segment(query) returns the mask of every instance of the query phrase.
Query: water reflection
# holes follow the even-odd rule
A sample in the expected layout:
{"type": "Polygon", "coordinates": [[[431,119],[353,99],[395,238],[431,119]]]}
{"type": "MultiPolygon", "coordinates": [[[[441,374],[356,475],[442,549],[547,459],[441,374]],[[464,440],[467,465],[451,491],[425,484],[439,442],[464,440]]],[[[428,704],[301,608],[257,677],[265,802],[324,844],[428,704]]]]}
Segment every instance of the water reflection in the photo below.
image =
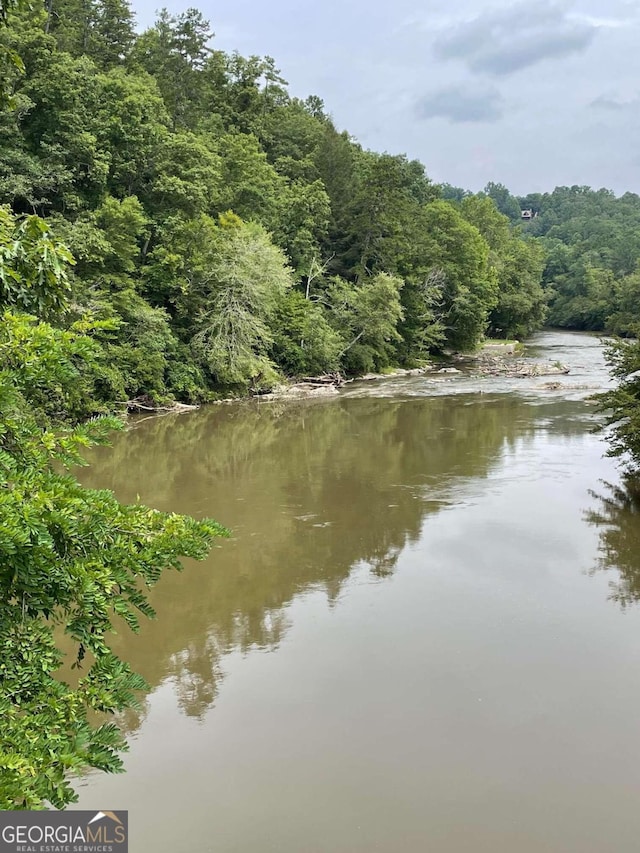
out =
{"type": "MultiPolygon", "coordinates": [[[[159,619],[144,626],[139,638],[122,631],[112,645],[154,687],[169,678],[185,714],[200,718],[214,702],[224,673],[224,656],[232,650],[276,650],[289,628],[288,607],[296,596],[321,588],[330,602],[337,602],[354,567],[367,565],[374,580],[392,576],[401,551],[419,540],[424,521],[430,515],[474,499],[486,488],[486,478],[506,454],[523,453],[536,432],[555,432],[567,436],[585,433],[585,407],[557,400],[541,408],[514,396],[472,397],[385,400],[361,398],[282,405],[249,403],[211,409],[186,416],[148,420],[115,440],[113,448],[97,450],[82,477],[86,484],[112,488],[124,502],[139,500],[157,508],[217,518],[234,532],[231,540],[220,543],[204,564],[191,564],[181,576],[167,576],[151,595],[159,619]]],[[[131,713],[124,722],[129,731],[139,726],[140,718],[131,713]]],[[[469,559],[473,561],[474,543],[468,542],[469,559]]]]}
{"type": "MultiPolygon", "coordinates": [[[[120,497],[219,519],[233,530],[234,538],[220,543],[208,562],[166,577],[152,595],[159,616],[137,639],[123,632],[119,650],[153,685],[144,722],[130,716],[131,748],[124,777],[93,775],[81,790],[80,808],[130,808],[135,850],[304,851],[434,850],[461,853],[471,846],[499,853],[634,851],[640,834],[636,805],[640,773],[635,709],[640,701],[637,666],[640,608],[625,617],[606,600],[609,572],[585,577],[603,533],[602,566],[635,565],[635,510],[606,492],[608,504],[587,494],[601,480],[617,482],[614,464],[593,432],[594,409],[567,391],[472,394],[424,399],[411,387],[380,399],[346,398],[292,406],[238,405],[144,423],[95,456],[92,484],[114,486],[120,497]],[[584,505],[593,506],[599,523],[587,526],[584,505]]],[[[596,342],[580,336],[574,359],[580,385],[598,381],[596,342]]],[[[635,599],[636,584],[628,584],[625,600],[635,599]]]]}
{"type": "Polygon", "coordinates": [[[618,577],[610,581],[611,599],[616,602],[624,609],[640,601],[640,484],[629,479],[624,479],[620,485],[603,482],[603,493],[591,493],[599,502],[598,508],[585,513],[588,523],[600,528],[599,553],[597,563],[593,571],[612,571],[617,573],[618,577]]]}

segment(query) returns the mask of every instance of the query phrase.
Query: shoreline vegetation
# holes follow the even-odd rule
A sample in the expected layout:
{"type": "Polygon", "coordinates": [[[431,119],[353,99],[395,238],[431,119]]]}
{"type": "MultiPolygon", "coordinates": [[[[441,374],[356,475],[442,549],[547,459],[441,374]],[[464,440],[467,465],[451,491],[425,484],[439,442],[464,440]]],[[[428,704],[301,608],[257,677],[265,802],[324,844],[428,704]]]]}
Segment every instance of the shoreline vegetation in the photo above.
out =
{"type": "Polygon", "coordinates": [[[8,26],[0,27],[0,53],[6,61],[0,95],[0,246],[7,273],[0,279],[0,305],[67,329],[80,327],[95,347],[96,356],[85,411],[63,413],[81,419],[120,409],[121,401],[158,410],[271,391],[291,377],[339,373],[346,378],[419,367],[445,352],[473,350],[486,337],[505,340],[525,337],[546,322],[559,327],[633,334],[639,305],[640,196],[574,186],[516,198],[501,184],[490,182],[479,194],[431,180],[422,162],[367,150],[335,123],[320,97],[293,98],[273,58],[218,51],[211,25],[196,8],[174,15],[162,9],[152,27],[137,34],[128,0],[54,0],[30,9],[20,0],[5,0],[8,26]],[[43,283],[41,271],[26,288],[16,283],[28,261],[54,249],[60,270],[43,283]]]}
{"type": "MultiPolygon", "coordinates": [[[[417,376],[460,375],[464,372],[473,375],[519,378],[566,375],[571,371],[560,363],[544,363],[518,358],[524,347],[519,341],[500,342],[490,341],[480,346],[476,352],[463,354],[453,353],[447,357],[448,366],[443,366],[444,362],[434,362],[421,367],[411,368],[391,367],[380,373],[367,373],[347,378],[338,372],[309,377],[291,377],[285,382],[277,383],[272,389],[211,401],[204,405],[216,405],[251,400],[261,401],[282,400],[294,400],[335,395],[346,385],[356,382],[375,382],[417,376]],[[464,366],[464,371],[454,365],[464,366]]],[[[183,414],[200,409],[200,405],[188,405],[177,402],[157,406],[151,398],[143,397],[121,403],[130,414],[183,414]]],[[[556,384],[550,383],[550,390],[554,390],[556,384]]]]}
{"type": "MultiPolygon", "coordinates": [[[[494,375],[530,375],[512,339],[524,338],[547,322],[566,328],[634,335],[640,321],[640,196],[565,186],[546,194],[515,198],[501,184],[489,183],[479,194],[434,182],[422,163],[404,156],[366,150],[346,131],[338,128],[320,97],[294,98],[273,59],[217,50],[209,22],[194,8],[173,16],[164,8],[152,27],[138,34],[128,0],[0,0],[0,809],[63,808],[76,799],[72,776],[91,768],[117,773],[126,744],[116,725],[95,725],[96,715],[113,714],[134,705],[145,683],[113,652],[108,639],[116,624],[137,632],[141,618],[154,616],[145,593],[167,569],[181,570],[183,557],[201,559],[226,529],[211,519],[197,520],[136,505],[121,505],[111,492],[84,489],[70,473],[92,445],[108,443],[109,432],[123,427],[114,410],[189,411],[200,403],[271,391],[288,376],[304,377],[310,393],[335,393],[339,382],[387,375],[395,364],[409,376],[415,371],[460,369],[438,361],[447,353],[473,351],[488,335],[510,343],[490,345],[495,349],[478,369],[494,375]],[[81,676],[72,686],[57,676],[64,654],[56,641],[64,633],[81,676]],[[522,222],[521,206],[536,211],[531,222],[522,222]],[[496,355],[496,346],[513,347],[513,355],[496,355]]],[[[640,465],[640,345],[631,339],[608,350],[617,389],[604,395],[613,453],[640,465]]]]}

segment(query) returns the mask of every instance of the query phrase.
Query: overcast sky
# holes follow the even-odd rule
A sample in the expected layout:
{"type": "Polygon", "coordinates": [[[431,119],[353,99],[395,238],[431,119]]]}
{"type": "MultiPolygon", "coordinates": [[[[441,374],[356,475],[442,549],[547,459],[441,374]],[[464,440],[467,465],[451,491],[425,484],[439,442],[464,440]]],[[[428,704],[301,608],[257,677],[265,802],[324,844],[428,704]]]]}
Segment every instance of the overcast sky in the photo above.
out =
{"type": "MultiPolygon", "coordinates": [[[[640,0],[527,0],[523,2],[474,0],[246,0],[215,4],[212,0],[167,0],[167,7],[173,15],[195,5],[209,19],[216,34],[214,46],[227,51],[273,56],[294,95],[319,94],[338,127],[349,131],[367,148],[420,158],[431,178],[478,191],[489,181],[503,182],[516,194],[548,190],[557,185],[583,184],[640,193],[640,0]]],[[[161,0],[131,0],[140,29],[152,24],[161,0]]]]}

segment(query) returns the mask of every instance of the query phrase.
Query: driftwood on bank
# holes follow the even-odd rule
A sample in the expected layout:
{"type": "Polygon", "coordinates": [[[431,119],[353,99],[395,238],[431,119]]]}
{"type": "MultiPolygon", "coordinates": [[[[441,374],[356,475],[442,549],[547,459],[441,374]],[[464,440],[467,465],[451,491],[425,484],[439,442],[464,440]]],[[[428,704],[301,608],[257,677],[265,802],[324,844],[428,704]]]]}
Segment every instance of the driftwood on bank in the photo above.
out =
{"type": "Polygon", "coordinates": [[[526,361],[511,360],[507,361],[499,358],[483,359],[474,370],[475,373],[485,376],[504,376],[512,378],[528,378],[545,376],[566,375],[570,373],[570,369],[559,363],[554,364],[534,363],[526,361]]]}
{"type": "Polygon", "coordinates": [[[126,401],[118,401],[118,404],[126,406],[128,413],[142,413],[146,412],[163,413],[179,413],[197,410],[200,406],[174,402],[168,405],[160,405],[147,395],[143,395],[126,401]]]}
{"type": "Polygon", "coordinates": [[[344,385],[347,380],[338,372],[328,373],[314,377],[302,377],[296,384],[302,384],[314,386],[326,386],[333,385],[337,387],[344,385]]]}
{"type": "Polygon", "coordinates": [[[270,401],[274,400],[304,398],[311,397],[326,396],[338,393],[338,387],[334,384],[318,384],[303,382],[299,382],[293,384],[276,386],[272,391],[254,398],[258,400],[266,400],[270,401]]]}
{"type": "Polygon", "coordinates": [[[431,370],[432,366],[425,366],[427,367],[411,368],[395,368],[391,371],[386,373],[367,373],[363,375],[355,377],[353,381],[362,381],[385,380],[403,377],[423,375],[431,370]]]}

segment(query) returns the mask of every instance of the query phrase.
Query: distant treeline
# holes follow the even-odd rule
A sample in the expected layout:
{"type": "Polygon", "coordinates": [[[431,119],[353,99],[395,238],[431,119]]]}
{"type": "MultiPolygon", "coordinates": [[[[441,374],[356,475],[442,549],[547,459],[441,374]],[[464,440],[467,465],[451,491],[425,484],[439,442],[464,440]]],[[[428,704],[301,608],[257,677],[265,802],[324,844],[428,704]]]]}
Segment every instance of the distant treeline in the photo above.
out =
{"type": "MultiPolygon", "coordinates": [[[[594,190],[585,186],[559,187],[550,193],[514,197],[502,184],[488,184],[486,191],[502,213],[508,217],[513,225],[521,223],[523,235],[537,238],[544,248],[546,257],[543,281],[549,300],[548,323],[553,326],[582,330],[604,331],[624,336],[636,334],[640,318],[640,196],[629,192],[619,197],[607,189],[594,190]],[[531,220],[522,220],[522,210],[531,212],[531,220]]],[[[466,199],[466,191],[446,185],[442,187],[443,197],[455,200],[466,199]]]]}
{"type": "Polygon", "coordinates": [[[218,51],[208,22],[193,8],[175,17],[163,9],[153,27],[137,35],[128,0],[48,0],[40,7],[14,9],[0,35],[3,91],[0,118],[0,269],[0,304],[66,328],[79,321],[99,349],[93,390],[97,407],[145,393],[157,399],[203,400],[217,392],[270,386],[280,377],[339,370],[352,375],[393,364],[416,365],[442,349],[470,350],[487,335],[508,337],[525,335],[545,321],[547,299],[541,282],[545,261],[542,244],[497,209],[489,193],[450,202],[421,165],[402,156],[365,151],[347,132],[338,131],[319,97],[292,98],[273,59],[218,51]],[[35,290],[23,286],[13,250],[27,230],[32,254],[63,244],[74,258],[67,285],[54,276],[35,290]]]}

